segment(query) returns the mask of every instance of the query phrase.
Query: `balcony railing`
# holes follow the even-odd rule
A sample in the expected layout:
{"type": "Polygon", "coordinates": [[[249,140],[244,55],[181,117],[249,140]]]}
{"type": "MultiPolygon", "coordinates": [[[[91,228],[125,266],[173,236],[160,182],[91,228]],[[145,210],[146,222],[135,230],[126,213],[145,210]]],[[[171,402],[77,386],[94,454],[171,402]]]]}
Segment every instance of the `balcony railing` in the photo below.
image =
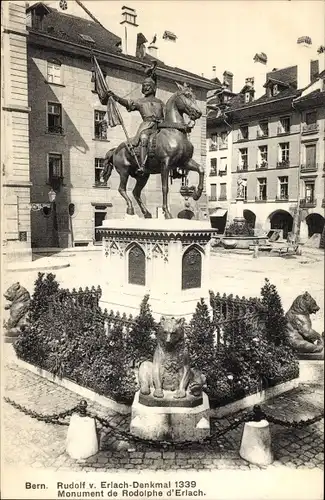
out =
{"type": "Polygon", "coordinates": [[[318,166],[315,162],[314,164],[302,164],[300,169],[302,173],[306,172],[307,173],[312,172],[316,172],[318,170],[318,166]]]}
{"type": "Polygon", "coordinates": [[[255,202],[266,202],[267,200],[267,196],[261,197],[255,196],[255,202]]]}
{"type": "Polygon", "coordinates": [[[212,176],[217,176],[217,169],[211,169],[209,175],[212,176]]]}
{"type": "Polygon", "coordinates": [[[209,201],[217,201],[217,196],[209,196],[208,200],[209,198],[209,201]]]}
{"type": "Polygon", "coordinates": [[[325,206],[325,198],[322,199],[322,204],[321,205],[323,209],[325,206]]]}
{"type": "Polygon", "coordinates": [[[315,208],[317,204],[317,200],[315,199],[301,199],[300,202],[300,207],[305,208],[315,208]]]}
{"type": "Polygon", "coordinates": [[[288,168],[290,165],[290,160],[282,160],[284,161],[277,162],[276,166],[278,167],[276,168],[288,168]]]}
{"type": "Polygon", "coordinates": [[[316,123],[312,123],[310,124],[304,124],[302,128],[302,134],[309,134],[318,132],[319,128],[319,125],[316,123]]]}
{"type": "Polygon", "coordinates": [[[248,141],[248,133],[247,136],[240,133],[239,133],[237,137],[237,142],[241,142],[248,141]]]}
{"type": "Polygon", "coordinates": [[[284,202],[289,200],[289,196],[288,195],[284,195],[284,194],[282,195],[276,196],[275,201],[278,202],[284,202]]]}
{"type": "Polygon", "coordinates": [[[246,165],[237,165],[237,172],[247,171],[248,169],[248,165],[244,164],[246,165]]]}
{"type": "Polygon", "coordinates": [[[268,162],[264,161],[258,164],[256,164],[256,170],[266,170],[268,167],[268,162]]]}
{"type": "Polygon", "coordinates": [[[218,149],[218,144],[214,143],[211,142],[209,145],[209,151],[217,151],[218,149]]]}
{"type": "Polygon", "coordinates": [[[227,196],[225,195],[220,195],[218,200],[221,201],[227,201],[227,196]]]}
{"type": "Polygon", "coordinates": [[[62,126],[56,125],[55,125],[48,126],[48,130],[47,128],[48,133],[59,134],[63,134],[64,132],[64,130],[62,126]]]}
{"type": "Polygon", "coordinates": [[[223,170],[219,170],[219,176],[225,176],[227,173],[227,167],[223,170]]]}

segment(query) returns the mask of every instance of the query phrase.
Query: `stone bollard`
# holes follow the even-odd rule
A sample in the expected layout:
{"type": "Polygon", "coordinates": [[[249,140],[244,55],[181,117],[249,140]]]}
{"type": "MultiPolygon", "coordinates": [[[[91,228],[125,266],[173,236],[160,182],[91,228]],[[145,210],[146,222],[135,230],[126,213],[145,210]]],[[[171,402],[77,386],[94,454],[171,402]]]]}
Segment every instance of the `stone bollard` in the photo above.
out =
{"type": "Polygon", "coordinates": [[[264,419],[257,421],[252,421],[245,423],[241,443],[239,454],[243,459],[255,465],[264,466],[270,465],[274,459],[271,446],[271,437],[269,423],[264,419]]]}
{"type": "Polygon", "coordinates": [[[66,450],[70,457],[74,459],[85,459],[97,453],[99,448],[95,419],[87,416],[86,414],[87,406],[87,401],[82,400],[79,405],[79,413],[74,413],[71,417],[66,440],[66,450]]]}
{"type": "Polygon", "coordinates": [[[258,245],[255,245],[254,248],[253,254],[253,258],[258,258],[259,254],[259,250],[258,245]]]}

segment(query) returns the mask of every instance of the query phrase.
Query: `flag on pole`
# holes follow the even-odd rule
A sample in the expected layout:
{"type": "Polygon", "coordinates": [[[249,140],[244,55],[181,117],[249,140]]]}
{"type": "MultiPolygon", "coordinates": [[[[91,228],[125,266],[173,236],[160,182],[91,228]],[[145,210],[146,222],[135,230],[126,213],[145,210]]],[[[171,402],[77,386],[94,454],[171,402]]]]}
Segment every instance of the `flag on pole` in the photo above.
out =
{"type": "Polygon", "coordinates": [[[110,127],[114,127],[118,125],[122,125],[121,118],[120,114],[117,109],[113,98],[108,96],[108,92],[109,92],[106,81],[97,60],[95,56],[93,56],[93,63],[94,67],[91,81],[95,83],[95,91],[98,95],[101,104],[107,104],[107,122],[110,127]]]}

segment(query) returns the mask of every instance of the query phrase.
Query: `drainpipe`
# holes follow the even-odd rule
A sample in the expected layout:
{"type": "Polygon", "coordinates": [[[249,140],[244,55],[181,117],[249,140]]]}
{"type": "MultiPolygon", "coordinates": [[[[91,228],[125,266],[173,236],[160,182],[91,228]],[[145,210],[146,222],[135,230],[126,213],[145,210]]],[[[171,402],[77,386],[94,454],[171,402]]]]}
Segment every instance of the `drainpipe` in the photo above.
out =
{"type": "Polygon", "coordinates": [[[298,165],[298,174],[297,197],[297,208],[294,215],[293,224],[293,233],[295,241],[299,242],[300,233],[301,217],[300,200],[301,194],[300,190],[301,178],[301,150],[302,128],[302,112],[297,109],[294,102],[292,102],[292,107],[295,111],[299,111],[300,115],[300,130],[299,137],[298,156],[299,160],[298,165]]]}

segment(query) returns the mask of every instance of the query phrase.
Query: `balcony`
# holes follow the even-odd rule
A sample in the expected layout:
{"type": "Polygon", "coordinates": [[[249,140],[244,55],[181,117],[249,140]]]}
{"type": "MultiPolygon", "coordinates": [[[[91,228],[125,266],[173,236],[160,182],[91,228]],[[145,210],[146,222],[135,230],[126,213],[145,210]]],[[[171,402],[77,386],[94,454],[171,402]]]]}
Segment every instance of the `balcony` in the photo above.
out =
{"type": "Polygon", "coordinates": [[[283,195],[285,194],[277,196],[276,195],[275,201],[278,202],[287,202],[289,200],[289,196],[287,195],[283,195]]]}
{"type": "Polygon", "coordinates": [[[256,170],[266,170],[268,167],[268,162],[264,161],[260,162],[262,163],[256,164],[256,170]]]}
{"type": "Polygon", "coordinates": [[[211,169],[209,175],[210,176],[215,176],[219,175],[217,173],[217,169],[211,169]]]}
{"type": "Polygon", "coordinates": [[[227,201],[227,196],[225,195],[220,195],[218,201],[227,201]]]}
{"type": "Polygon", "coordinates": [[[215,151],[219,150],[218,149],[218,144],[213,142],[212,141],[209,145],[209,150],[210,152],[215,151]]]}
{"type": "Polygon", "coordinates": [[[220,170],[219,168],[219,176],[222,176],[220,177],[227,175],[227,165],[226,168],[224,170],[220,170]]]}
{"type": "Polygon", "coordinates": [[[267,201],[267,196],[261,197],[255,196],[255,202],[260,203],[262,203],[267,201]]]}
{"type": "Polygon", "coordinates": [[[300,207],[303,208],[315,208],[317,204],[317,200],[315,199],[301,199],[300,202],[300,207]]]}
{"type": "Polygon", "coordinates": [[[302,128],[302,134],[305,135],[316,133],[319,131],[319,125],[316,123],[312,123],[310,124],[304,124],[302,128]]]}
{"type": "Polygon", "coordinates": [[[62,126],[56,125],[51,125],[53,126],[48,126],[47,133],[51,134],[55,134],[62,135],[64,132],[64,130],[62,126]]]}
{"type": "Polygon", "coordinates": [[[208,201],[217,201],[217,196],[216,195],[214,196],[209,196],[208,201]]]}
{"type": "Polygon", "coordinates": [[[301,172],[301,173],[305,173],[316,172],[318,170],[318,166],[315,162],[315,164],[302,164],[300,168],[301,172]]]}
{"type": "Polygon", "coordinates": [[[288,160],[282,160],[284,161],[277,162],[276,166],[278,167],[276,168],[286,168],[290,167],[290,161],[288,160]]]}
{"type": "Polygon", "coordinates": [[[248,165],[246,164],[242,165],[237,165],[237,172],[241,172],[249,170],[248,169],[248,165]]]}

